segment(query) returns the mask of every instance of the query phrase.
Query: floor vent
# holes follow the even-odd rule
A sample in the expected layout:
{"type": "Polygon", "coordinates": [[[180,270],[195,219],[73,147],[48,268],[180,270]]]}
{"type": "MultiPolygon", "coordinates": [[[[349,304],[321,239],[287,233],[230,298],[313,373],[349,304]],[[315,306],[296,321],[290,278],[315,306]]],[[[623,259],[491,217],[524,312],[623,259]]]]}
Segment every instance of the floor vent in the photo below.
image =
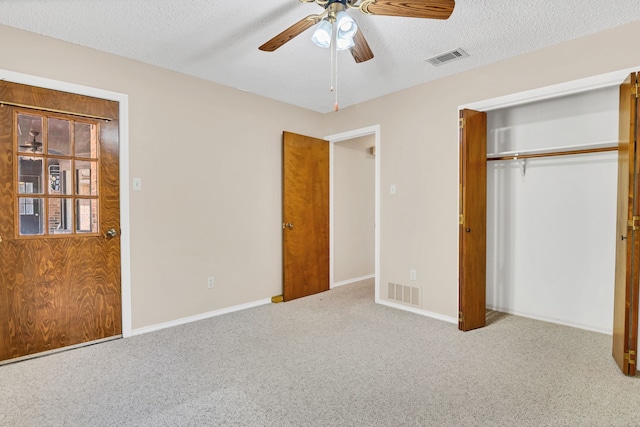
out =
{"type": "Polygon", "coordinates": [[[420,306],[420,288],[397,284],[389,282],[388,285],[388,299],[391,300],[418,307],[420,306]]]}
{"type": "Polygon", "coordinates": [[[426,59],[426,61],[430,63],[435,66],[437,66],[460,59],[464,58],[469,56],[465,51],[460,48],[454,50],[437,55],[426,59]]]}

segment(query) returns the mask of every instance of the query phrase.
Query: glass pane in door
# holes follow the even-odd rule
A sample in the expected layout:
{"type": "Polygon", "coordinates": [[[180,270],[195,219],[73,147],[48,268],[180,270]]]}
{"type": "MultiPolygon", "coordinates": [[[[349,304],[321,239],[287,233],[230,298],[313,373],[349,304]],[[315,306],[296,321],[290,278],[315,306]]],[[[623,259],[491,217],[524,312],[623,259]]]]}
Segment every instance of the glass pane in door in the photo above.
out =
{"type": "Polygon", "coordinates": [[[96,125],[78,122],[75,122],[75,156],[85,158],[97,158],[97,138],[96,125]]]}
{"type": "Polygon", "coordinates": [[[43,194],[42,181],[43,183],[43,158],[36,157],[18,156],[18,194],[43,194]]]}
{"type": "Polygon", "coordinates": [[[42,137],[42,130],[43,126],[42,121],[42,117],[23,114],[18,114],[17,133],[18,131],[18,152],[36,153],[40,154],[43,152],[42,137]]]}
{"type": "Polygon", "coordinates": [[[71,154],[71,122],[67,120],[51,118],[48,121],[48,138],[47,153],[51,155],[70,156],[71,154]]]}
{"type": "Polygon", "coordinates": [[[68,198],[49,198],[49,207],[48,211],[49,221],[48,220],[49,228],[49,234],[68,234],[72,233],[73,216],[72,205],[72,199],[68,198]]]}
{"type": "Polygon", "coordinates": [[[27,198],[22,197],[18,198],[19,212],[19,225],[20,235],[40,235],[44,234],[44,216],[43,211],[44,203],[44,199],[40,198],[27,198]]]}
{"type": "Polygon", "coordinates": [[[97,225],[98,209],[97,210],[98,203],[97,199],[78,199],[76,202],[76,232],[81,233],[97,233],[98,231],[97,225]]]}
{"type": "Polygon", "coordinates": [[[81,161],[75,160],[76,177],[76,195],[97,195],[97,162],[93,161],[81,161]]]}
{"type": "Polygon", "coordinates": [[[50,158],[47,162],[47,171],[49,179],[49,194],[58,195],[68,195],[72,194],[72,183],[71,164],[71,160],[50,158]]]}

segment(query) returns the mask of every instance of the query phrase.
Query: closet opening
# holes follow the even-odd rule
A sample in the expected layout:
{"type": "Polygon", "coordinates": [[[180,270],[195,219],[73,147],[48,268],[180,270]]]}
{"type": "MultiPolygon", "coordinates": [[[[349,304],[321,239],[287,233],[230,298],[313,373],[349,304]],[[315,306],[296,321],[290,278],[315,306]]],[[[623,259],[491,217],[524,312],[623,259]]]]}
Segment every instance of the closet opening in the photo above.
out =
{"type": "Polygon", "coordinates": [[[615,256],[618,126],[618,88],[610,87],[487,112],[487,158],[486,309],[503,312],[610,334],[612,330],[615,256]]]}
{"type": "Polygon", "coordinates": [[[640,234],[640,196],[638,138],[638,82],[636,73],[624,71],[461,107],[460,128],[459,328],[465,331],[485,326],[487,310],[509,313],[613,335],[613,355],[624,373],[634,375],[637,344],[638,283],[640,279],[640,249],[636,248],[640,234]]]}

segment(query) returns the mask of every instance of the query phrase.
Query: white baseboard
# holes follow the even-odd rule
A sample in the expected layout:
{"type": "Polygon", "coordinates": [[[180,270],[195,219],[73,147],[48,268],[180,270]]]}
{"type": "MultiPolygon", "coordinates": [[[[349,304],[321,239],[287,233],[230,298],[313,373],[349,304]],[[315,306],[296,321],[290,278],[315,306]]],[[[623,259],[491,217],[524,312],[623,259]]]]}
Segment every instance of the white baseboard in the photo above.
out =
{"type": "Polygon", "coordinates": [[[135,329],[132,330],[132,336],[139,335],[160,330],[163,329],[189,323],[214,317],[259,306],[269,304],[271,303],[271,299],[269,298],[226,308],[178,319],[171,321],[135,329]]]}
{"type": "Polygon", "coordinates": [[[330,289],[349,284],[373,278],[375,278],[375,274],[370,274],[372,275],[368,275],[355,278],[346,280],[339,282],[333,283],[330,287],[330,289]]]}
{"type": "Polygon", "coordinates": [[[379,299],[378,304],[420,315],[449,323],[457,324],[458,320],[455,318],[415,308],[396,303],[381,299],[379,299]]]}
{"type": "Polygon", "coordinates": [[[547,317],[535,315],[528,313],[497,307],[487,305],[486,308],[495,311],[505,313],[535,320],[538,320],[547,322],[576,328],[605,334],[612,335],[612,329],[603,329],[582,324],[573,322],[569,322],[547,317]]]}

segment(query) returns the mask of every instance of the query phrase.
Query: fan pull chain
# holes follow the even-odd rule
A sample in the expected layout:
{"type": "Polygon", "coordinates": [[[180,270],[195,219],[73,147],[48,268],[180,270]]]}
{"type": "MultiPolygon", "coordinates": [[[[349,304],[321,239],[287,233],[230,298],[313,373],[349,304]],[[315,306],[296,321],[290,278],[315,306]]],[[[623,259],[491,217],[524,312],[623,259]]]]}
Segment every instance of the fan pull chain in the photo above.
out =
{"type": "Polygon", "coordinates": [[[338,80],[337,47],[337,26],[335,20],[332,24],[331,51],[331,86],[330,90],[334,92],[335,102],[334,107],[334,111],[338,111],[338,85],[337,78],[338,80]]]}

